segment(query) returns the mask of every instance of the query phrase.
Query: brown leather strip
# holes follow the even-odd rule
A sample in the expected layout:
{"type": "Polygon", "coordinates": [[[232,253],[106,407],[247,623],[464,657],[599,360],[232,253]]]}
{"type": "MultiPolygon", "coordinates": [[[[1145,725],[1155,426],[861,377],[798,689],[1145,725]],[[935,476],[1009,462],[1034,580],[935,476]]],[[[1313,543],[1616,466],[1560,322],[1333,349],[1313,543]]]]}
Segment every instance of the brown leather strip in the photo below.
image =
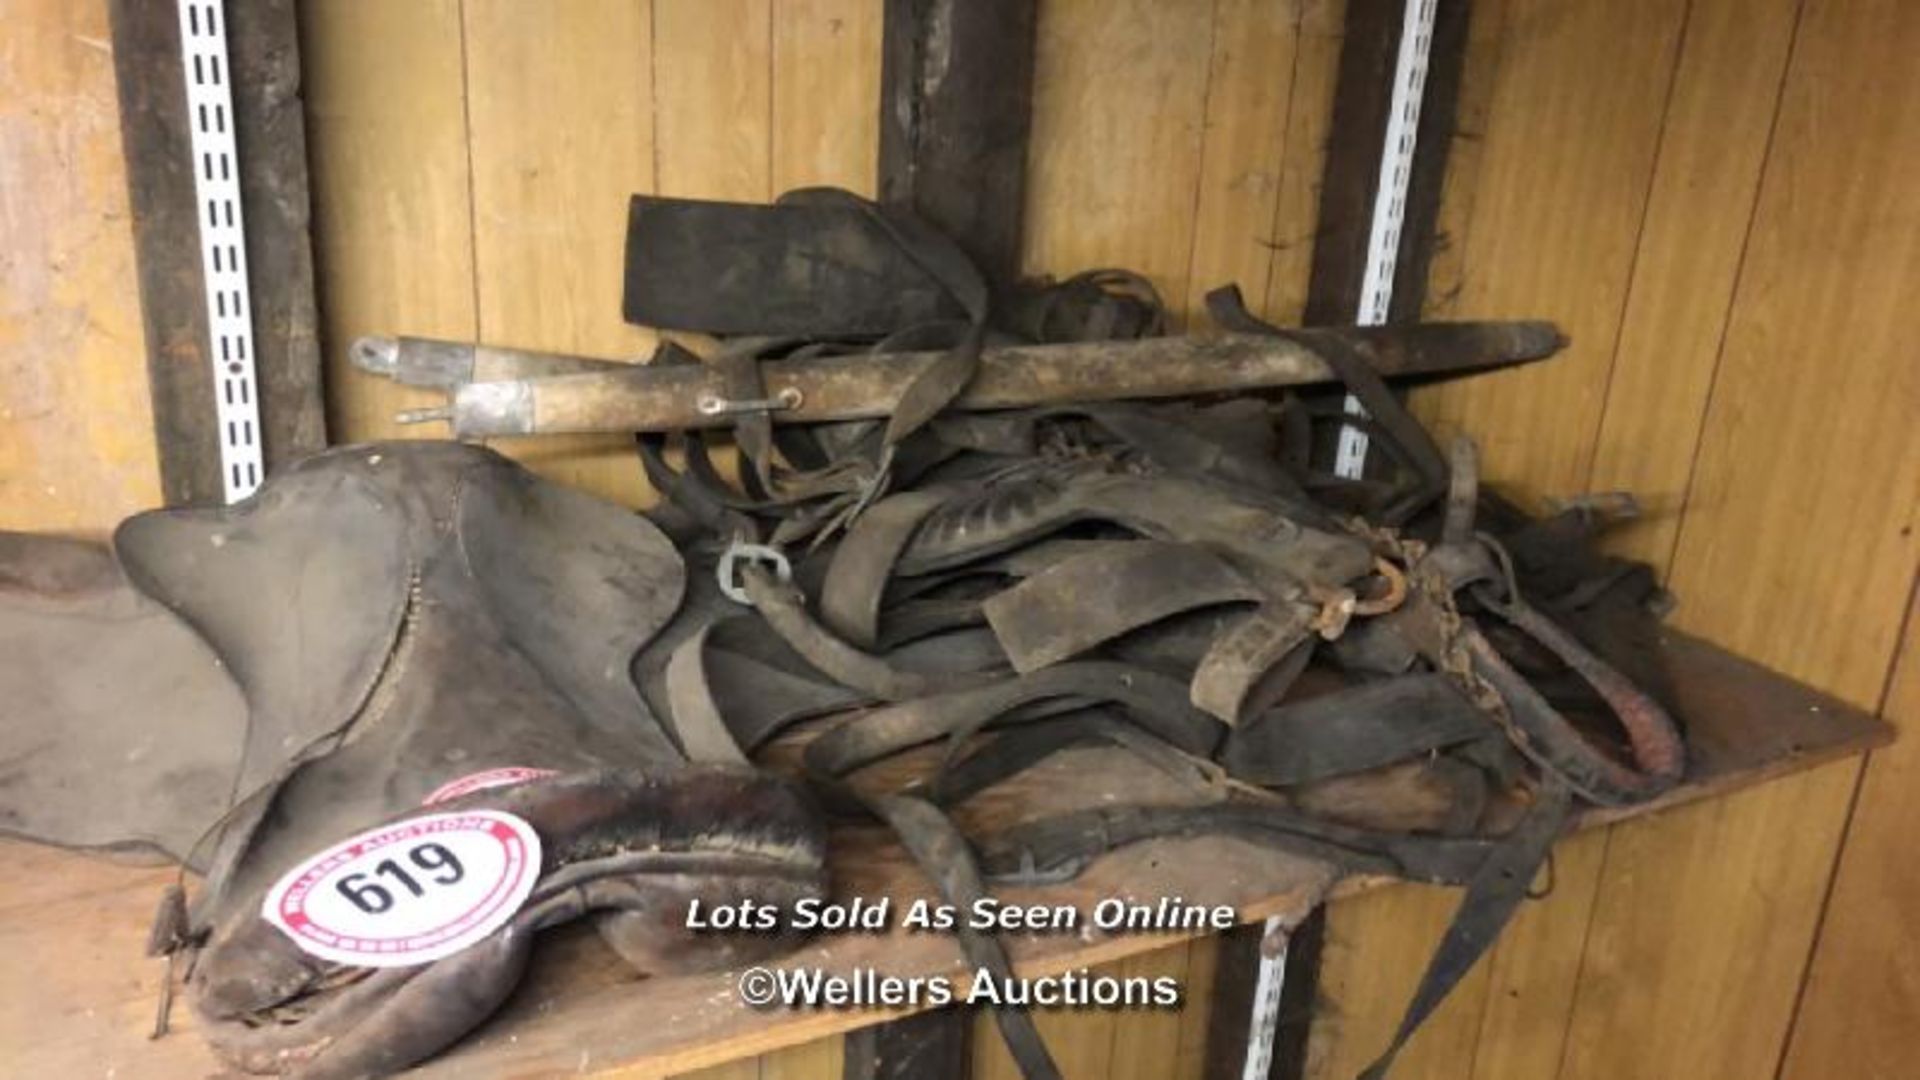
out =
{"type": "Polygon", "coordinates": [[[820,671],[845,685],[884,700],[897,701],[920,697],[938,688],[944,680],[931,676],[900,670],[883,659],[853,647],[824,628],[806,611],[804,598],[796,587],[780,581],[762,567],[750,566],[741,571],[743,586],[754,606],[778,636],[820,671]]]}
{"type": "Polygon", "coordinates": [[[866,650],[877,646],[881,602],[895,563],[921,522],[945,501],[943,494],[927,491],[909,491],[882,499],[863,514],[836,547],[820,590],[821,620],[840,637],[866,650]]]}
{"type": "MultiPolygon", "coordinates": [[[[942,811],[925,800],[908,796],[884,796],[868,800],[873,812],[892,827],[919,866],[934,880],[944,901],[958,909],[969,909],[988,893],[974,854],[964,837],[942,811]]],[[[1025,1007],[991,1007],[991,1012],[1008,1049],[1027,1080],[1060,1080],[1061,1074],[1025,1007]]],[[[964,919],[955,934],[970,965],[1002,981],[1012,978],[1012,965],[997,935],[975,929],[964,919]]]]}
{"type": "Polygon", "coordinates": [[[1469,625],[1463,636],[1475,672],[1496,688],[1505,702],[1514,729],[1509,732],[1518,749],[1542,767],[1563,778],[1582,797],[1607,806],[1643,801],[1671,787],[1683,776],[1685,751],[1676,723],[1659,704],[1560,627],[1524,603],[1508,603],[1499,614],[1557,656],[1599,693],[1629,736],[1633,761],[1624,763],[1587,738],[1524,677],[1512,668],[1478,629],[1469,625]]]}
{"type": "Polygon", "coordinates": [[[872,710],[821,736],[806,748],[809,769],[823,776],[839,776],[891,754],[1013,715],[1035,720],[1037,714],[1016,712],[1024,706],[1051,699],[1117,702],[1142,724],[1186,752],[1210,756],[1221,732],[1218,724],[1186,703],[1186,688],[1178,681],[1141,668],[1106,660],[1057,665],[1033,674],[872,710]]]}
{"type": "Polygon", "coordinates": [[[1265,604],[1219,634],[1195,671],[1191,684],[1192,703],[1229,725],[1237,724],[1249,695],[1270,669],[1313,638],[1314,606],[1287,601],[1265,604]]]}
{"type": "Polygon", "coordinates": [[[671,713],[668,719],[688,760],[696,762],[732,762],[745,764],[748,759],[730,733],[710,690],[710,682],[704,661],[707,638],[713,626],[710,622],[673,649],[665,670],[665,684],[671,713]]]}
{"type": "Polygon", "coordinates": [[[1025,674],[1080,654],[1118,636],[1180,612],[1217,604],[1262,599],[1261,587],[1210,550],[1191,544],[1156,541],[1141,541],[1104,547],[1066,560],[987,600],[982,609],[1016,670],[1025,674]]]}

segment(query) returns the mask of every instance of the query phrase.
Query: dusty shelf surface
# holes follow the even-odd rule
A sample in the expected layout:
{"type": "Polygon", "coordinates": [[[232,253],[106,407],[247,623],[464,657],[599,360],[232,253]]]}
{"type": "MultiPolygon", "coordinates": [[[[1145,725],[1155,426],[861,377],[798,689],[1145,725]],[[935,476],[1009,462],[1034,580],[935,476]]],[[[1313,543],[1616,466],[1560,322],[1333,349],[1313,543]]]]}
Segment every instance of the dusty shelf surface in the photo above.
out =
{"type": "MultiPolygon", "coordinates": [[[[149,1040],[165,964],[142,956],[145,934],[172,869],[129,866],[16,841],[0,839],[0,1054],[13,1074],[27,1076],[204,1077],[225,1072],[197,1037],[186,1001],[175,1002],[171,1035],[149,1040]]],[[[755,1011],[734,998],[734,973],[646,979],[621,966],[584,925],[556,930],[540,949],[528,978],[499,1016],[461,1044],[418,1071],[427,1076],[529,1077],[619,1070],[622,1077],[670,1074],[760,1053],[884,1021],[892,1014],[875,1009],[755,1011]]],[[[1689,728],[1689,782],[1651,805],[1588,815],[1589,825],[1645,814],[1872,749],[1892,739],[1890,727],[1853,707],[1677,632],[1668,636],[1681,712],[1689,728]]],[[[1242,920],[1302,917],[1332,886],[1342,893],[1387,884],[1375,879],[1336,882],[1329,867],[1225,838],[1143,843],[1100,859],[1072,883],[995,891],[1007,901],[1074,905],[1084,912],[1109,897],[1233,905],[1242,920]]],[[[1070,751],[974,800],[960,817],[969,829],[987,829],[1059,811],[1109,802],[1183,798],[1178,785],[1120,750],[1070,751]]],[[[950,935],[896,930],[881,934],[842,934],[815,940],[769,966],[963,977],[967,969],[950,935]]],[[[879,829],[849,828],[835,834],[835,891],[844,897],[892,897],[896,909],[934,892],[898,846],[879,829]]],[[[1009,948],[1023,974],[1059,973],[1115,960],[1177,941],[1182,934],[1110,936],[1085,930],[1010,936],[1009,948]]]]}

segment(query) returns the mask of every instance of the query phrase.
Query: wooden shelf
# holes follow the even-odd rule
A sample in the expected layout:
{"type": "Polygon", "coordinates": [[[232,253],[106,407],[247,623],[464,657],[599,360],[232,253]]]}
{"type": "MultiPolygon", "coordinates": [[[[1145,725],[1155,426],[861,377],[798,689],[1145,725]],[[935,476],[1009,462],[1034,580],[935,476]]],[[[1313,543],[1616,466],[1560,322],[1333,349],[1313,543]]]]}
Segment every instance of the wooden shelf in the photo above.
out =
{"type": "MultiPolygon", "coordinates": [[[[141,959],[144,936],[170,869],[128,867],[16,841],[0,841],[0,1047],[18,1075],[202,1077],[220,1068],[196,1036],[184,1001],[174,1009],[174,1034],[149,1041],[163,962],[141,959]]],[[[539,951],[528,979],[499,1017],[419,1072],[428,1076],[535,1076],[620,1070],[622,1076],[666,1075],[757,1054],[883,1021],[897,1014],[871,1010],[753,1011],[734,1000],[729,973],[643,980],[620,965],[586,927],[556,930],[539,951]]],[[[1669,647],[1691,747],[1689,782],[1652,805],[1589,814],[1587,826],[1651,813],[1885,745],[1892,728],[1854,708],[1693,638],[1674,633],[1669,647]]],[[[1303,917],[1331,887],[1342,893],[1384,886],[1384,879],[1337,881],[1330,867],[1229,840],[1211,838],[1141,844],[1101,859],[1075,882],[1046,888],[999,890],[1008,901],[1091,905],[1113,895],[1151,900],[1175,894],[1195,903],[1235,905],[1242,920],[1303,917]]],[[[1114,800],[1180,799],[1178,787],[1120,750],[1069,752],[976,799],[961,814],[964,826],[980,831],[1037,815],[1114,800]]],[[[950,936],[896,931],[882,935],[841,935],[817,940],[776,965],[847,970],[870,967],[901,975],[962,974],[966,969],[950,936]]],[[[933,893],[896,844],[878,829],[846,829],[835,836],[836,890],[844,895],[893,896],[897,905],[933,893]]],[[[1023,974],[1058,973],[1101,964],[1172,943],[1184,934],[1107,937],[1085,932],[1012,936],[1007,944],[1023,974]]]]}

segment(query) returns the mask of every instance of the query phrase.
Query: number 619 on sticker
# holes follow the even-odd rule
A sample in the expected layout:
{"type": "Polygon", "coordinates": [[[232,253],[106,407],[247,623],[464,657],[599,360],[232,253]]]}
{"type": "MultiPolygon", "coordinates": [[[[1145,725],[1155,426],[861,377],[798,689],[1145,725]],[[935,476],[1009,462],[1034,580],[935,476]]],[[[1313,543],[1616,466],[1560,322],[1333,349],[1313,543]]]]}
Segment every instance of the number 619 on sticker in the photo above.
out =
{"type": "Polygon", "coordinates": [[[439,959],[472,945],[505,924],[524,903],[539,875],[541,850],[538,835],[526,821],[504,812],[478,810],[421,816],[356,835],[306,859],[280,879],[267,893],[261,913],[308,953],[340,964],[377,967],[411,966],[439,959]]]}
{"type": "MultiPolygon", "coordinates": [[[[429,889],[392,858],[380,860],[371,873],[357,872],[343,875],[333,887],[363,912],[369,915],[383,914],[394,906],[394,894],[386,887],[370,879],[375,876],[386,878],[403,886],[414,898],[425,899],[429,889]]],[[[427,879],[429,885],[449,886],[459,883],[464,877],[464,867],[450,849],[440,842],[425,842],[409,848],[405,858],[422,872],[437,872],[427,879]]]]}

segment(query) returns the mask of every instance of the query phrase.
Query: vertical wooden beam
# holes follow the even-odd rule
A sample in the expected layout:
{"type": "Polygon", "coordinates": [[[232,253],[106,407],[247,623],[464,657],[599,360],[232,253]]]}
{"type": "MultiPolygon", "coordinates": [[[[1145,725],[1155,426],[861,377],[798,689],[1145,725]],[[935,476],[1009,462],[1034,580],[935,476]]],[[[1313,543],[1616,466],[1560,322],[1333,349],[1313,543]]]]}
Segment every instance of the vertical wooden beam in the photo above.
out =
{"type": "MultiPolygon", "coordinates": [[[[1319,222],[1304,322],[1309,325],[1338,325],[1354,323],[1358,310],[1404,18],[1403,0],[1351,0],[1348,6],[1328,150],[1320,191],[1319,222]]],[[[1435,244],[1435,226],[1453,133],[1471,10],[1471,0],[1438,0],[1395,272],[1390,321],[1417,321],[1425,302],[1427,275],[1435,244]]]]}
{"type": "Polygon", "coordinates": [[[1319,976],[1326,936],[1326,909],[1317,907],[1292,933],[1288,946],[1270,1077],[1291,1079],[1306,1076],[1309,1038],[1319,999],[1319,976]]]}
{"type": "MultiPolygon", "coordinates": [[[[953,237],[998,291],[1018,280],[1022,253],[1027,141],[1031,122],[1037,0],[885,0],[881,39],[877,193],[882,204],[912,212],[953,237]]],[[[844,1080],[959,1080],[970,1075],[972,1035],[967,1010],[946,1008],[859,1030],[845,1037],[844,1080]]]]}
{"type": "Polygon", "coordinates": [[[1027,144],[1031,124],[1037,0],[886,0],[882,45],[879,190],[881,202],[915,212],[953,237],[997,288],[1014,282],[1020,269],[1027,144]]]}
{"type": "Polygon", "coordinates": [[[1458,121],[1461,85],[1467,58],[1473,0],[1437,0],[1420,117],[1416,133],[1416,152],[1412,162],[1388,321],[1411,322],[1421,319],[1428,293],[1429,270],[1440,241],[1438,223],[1441,200],[1458,121]]]}
{"type": "Polygon", "coordinates": [[[1263,928],[1256,923],[1236,927],[1218,938],[1218,953],[1212,992],[1212,1003],[1206,1035],[1203,1075],[1207,1080],[1227,1080],[1243,1076],[1251,1028],[1252,1008],[1262,955],[1263,928]]]}
{"type": "Polygon", "coordinates": [[[249,0],[226,3],[235,117],[264,452],[268,469],[327,445],[310,225],[311,207],[300,56],[294,0],[249,0]]]}
{"type": "Polygon", "coordinates": [[[1344,325],[1356,322],[1371,226],[1404,11],[1404,0],[1349,0],[1326,157],[1320,191],[1317,232],[1304,323],[1308,325],[1344,325]]]}
{"type": "MultiPolygon", "coordinates": [[[[1349,0],[1340,57],[1303,320],[1307,325],[1348,325],[1357,320],[1405,10],[1403,0],[1349,0]]],[[[1391,321],[1417,320],[1425,302],[1427,271],[1436,244],[1435,227],[1453,132],[1471,11],[1471,0],[1438,0],[1396,266],[1391,321]]],[[[1269,1075],[1278,1079],[1304,1076],[1326,926],[1318,912],[1297,930],[1286,956],[1280,1018],[1269,1075]]],[[[1260,934],[1242,933],[1224,940],[1214,1004],[1215,1023],[1209,1034],[1208,1076],[1241,1076],[1259,962],[1260,934]]]]}
{"type": "Polygon", "coordinates": [[[1345,0],[1295,0],[1296,42],[1290,78],[1294,88],[1284,122],[1286,137],[1284,152],[1274,164],[1277,185],[1272,223],[1261,237],[1271,253],[1262,317],[1278,325],[1301,325],[1311,281],[1313,256],[1317,246],[1319,195],[1323,177],[1345,31],[1345,0]]]}
{"type": "Polygon", "coordinates": [[[968,1011],[959,1007],[947,1007],[855,1030],[845,1036],[842,1080],[963,1080],[970,1075],[971,1043],[968,1011]]]}
{"type": "MultiPolygon", "coordinates": [[[[163,497],[174,505],[218,502],[222,491],[194,187],[177,12],[173,3],[112,0],[110,14],[163,497]]],[[[325,445],[311,253],[308,236],[309,205],[297,38],[291,0],[267,0],[230,6],[229,48],[246,229],[263,438],[269,467],[325,445]]]]}
{"type": "Polygon", "coordinates": [[[153,410],[153,425],[164,499],[170,504],[218,502],[222,493],[200,257],[179,31],[173,3],[112,0],[110,10],[113,45],[153,410]]]}

